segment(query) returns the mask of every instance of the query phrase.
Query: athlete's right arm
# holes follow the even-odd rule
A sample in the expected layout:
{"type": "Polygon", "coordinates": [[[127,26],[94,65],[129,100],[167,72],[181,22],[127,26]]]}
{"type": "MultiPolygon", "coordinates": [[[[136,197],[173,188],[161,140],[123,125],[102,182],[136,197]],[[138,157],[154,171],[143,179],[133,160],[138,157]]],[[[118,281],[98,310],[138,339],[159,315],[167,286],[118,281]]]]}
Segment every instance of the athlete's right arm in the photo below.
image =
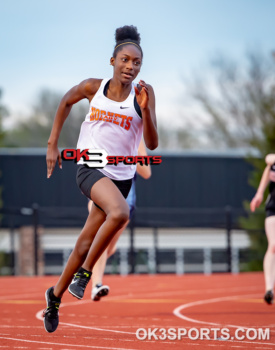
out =
{"type": "Polygon", "coordinates": [[[253,213],[257,207],[259,207],[262,202],[264,194],[264,192],[269,182],[269,177],[270,167],[271,166],[267,165],[263,173],[258,189],[250,204],[250,208],[253,213]]]}
{"type": "Polygon", "coordinates": [[[60,153],[58,149],[58,140],[64,123],[70,112],[73,105],[81,100],[87,98],[90,102],[93,97],[97,91],[99,87],[102,80],[100,79],[87,79],[72,88],[65,94],[60,103],[57,110],[48,142],[48,146],[46,159],[47,165],[47,175],[48,179],[52,174],[57,160],[60,168],[62,168],[61,161],[61,157],[60,153]]]}

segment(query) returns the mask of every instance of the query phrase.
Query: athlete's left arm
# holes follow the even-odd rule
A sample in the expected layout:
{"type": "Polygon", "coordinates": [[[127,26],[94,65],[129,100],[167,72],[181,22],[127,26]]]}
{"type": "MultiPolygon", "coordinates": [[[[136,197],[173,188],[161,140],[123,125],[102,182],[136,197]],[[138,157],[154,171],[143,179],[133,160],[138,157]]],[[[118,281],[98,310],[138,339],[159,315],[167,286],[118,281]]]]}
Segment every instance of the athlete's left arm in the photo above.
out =
{"type": "Polygon", "coordinates": [[[143,134],[145,143],[148,149],[153,150],[158,147],[158,137],[156,117],[155,108],[155,97],[153,89],[151,85],[147,84],[142,80],[138,83],[141,87],[140,91],[135,87],[137,101],[140,107],[142,115],[143,123],[143,134]]]}
{"type": "MultiPolygon", "coordinates": [[[[137,166],[136,171],[138,174],[139,175],[145,179],[149,179],[151,176],[151,166],[149,162],[146,166],[146,164],[143,164],[137,163],[137,166]]],[[[143,139],[141,139],[138,149],[138,156],[147,156],[147,153],[145,145],[143,141],[143,139]]]]}

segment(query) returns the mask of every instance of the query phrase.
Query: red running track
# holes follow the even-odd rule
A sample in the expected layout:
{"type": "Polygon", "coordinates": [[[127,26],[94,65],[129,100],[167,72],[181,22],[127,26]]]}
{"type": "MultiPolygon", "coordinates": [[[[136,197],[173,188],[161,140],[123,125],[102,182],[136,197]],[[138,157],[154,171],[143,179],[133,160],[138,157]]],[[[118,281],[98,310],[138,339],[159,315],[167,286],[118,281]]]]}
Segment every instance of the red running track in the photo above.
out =
{"type": "MultiPolygon", "coordinates": [[[[198,274],[178,276],[172,275],[136,275],[124,277],[116,276],[106,276],[104,282],[110,286],[110,294],[99,302],[95,302],[90,299],[90,284],[82,301],[75,299],[68,292],[64,295],[60,310],[60,323],[56,332],[50,334],[45,331],[41,314],[45,307],[44,290],[56,283],[57,277],[1,277],[0,299],[1,307],[0,350],[19,349],[58,350],[101,349],[119,350],[200,349],[242,350],[249,349],[275,349],[275,329],[274,306],[268,306],[262,300],[264,289],[263,273],[245,273],[237,275],[225,274],[215,274],[208,276],[198,274]],[[151,338],[138,339],[136,333],[139,328],[157,330],[151,338]],[[269,330],[270,339],[253,339],[260,328],[269,330]],[[244,336],[243,340],[236,340],[235,333],[237,329],[239,336],[244,336]],[[221,338],[222,328],[225,333],[227,340],[221,338]],[[187,333],[177,340],[178,332],[187,333]],[[197,338],[197,331],[204,339],[197,338]]],[[[138,335],[143,338],[145,334],[143,329],[138,335]]]]}

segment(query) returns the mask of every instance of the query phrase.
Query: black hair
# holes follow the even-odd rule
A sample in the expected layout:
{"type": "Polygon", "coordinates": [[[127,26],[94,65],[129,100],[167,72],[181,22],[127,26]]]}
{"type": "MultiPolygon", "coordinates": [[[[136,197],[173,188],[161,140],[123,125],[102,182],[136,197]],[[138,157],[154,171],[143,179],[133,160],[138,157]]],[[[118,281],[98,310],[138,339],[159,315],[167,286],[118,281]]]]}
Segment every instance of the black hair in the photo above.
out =
{"type": "Polygon", "coordinates": [[[115,33],[115,37],[116,43],[113,53],[113,57],[116,57],[118,51],[119,51],[123,48],[123,44],[128,42],[132,43],[138,47],[140,49],[142,57],[143,57],[143,52],[140,45],[140,35],[136,27],[132,25],[128,26],[129,25],[125,25],[125,26],[117,28],[115,33]]]}

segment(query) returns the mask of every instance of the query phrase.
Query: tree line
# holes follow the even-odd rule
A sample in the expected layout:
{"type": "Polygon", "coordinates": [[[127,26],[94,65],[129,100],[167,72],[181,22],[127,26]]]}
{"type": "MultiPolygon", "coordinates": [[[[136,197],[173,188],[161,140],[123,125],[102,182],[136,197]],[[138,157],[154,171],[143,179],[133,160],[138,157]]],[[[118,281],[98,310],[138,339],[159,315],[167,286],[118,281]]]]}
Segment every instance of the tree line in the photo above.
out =
{"type": "MultiPolygon", "coordinates": [[[[160,122],[158,126],[160,142],[160,150],[185,149],[207,150],[205,149],[224,150],[242,149],[246,151],[247,158],[255,167],[248,180],[253,187],[257,188],[263,170],[265,166],[264,157],[267,153],[275,153],[275,56],[270,53],[264,54],[255,51],[249,53],[242,59],[237,61],[222,55],[217,56],[210,63],[209,70],[192,74],[191,78],[183,81],[185,92],[184,100],[188,97],[195,107],[193,112],[185,113],[183,108],[182,116],[183,120],[182,127],[170,128],[160,122]]],[[[22,119],[10,130],[3,130],[3,120],[8,117],[8,110],[1,102],[2,92],[0,88],[0,147],[46,147],[56,110],[62,97],[59,93],[45,89],[40,92],[30,114],[22,119]]],[[[63,148],[70,147],[75,147],[81,124],[88,109],[88,103],[79,103],[73,107],[69,117],[70,121],[65,123],[60,138],[59,146],[63,148]]],[[[241,225],[248,230],[253,231],[251,244],[264,252],[266,239],[258,235],[257,230],[263,230],[264,213],[241,218],[241,225]]],[[[248,210],[248,202],[243,204],[248,210]]]]}

